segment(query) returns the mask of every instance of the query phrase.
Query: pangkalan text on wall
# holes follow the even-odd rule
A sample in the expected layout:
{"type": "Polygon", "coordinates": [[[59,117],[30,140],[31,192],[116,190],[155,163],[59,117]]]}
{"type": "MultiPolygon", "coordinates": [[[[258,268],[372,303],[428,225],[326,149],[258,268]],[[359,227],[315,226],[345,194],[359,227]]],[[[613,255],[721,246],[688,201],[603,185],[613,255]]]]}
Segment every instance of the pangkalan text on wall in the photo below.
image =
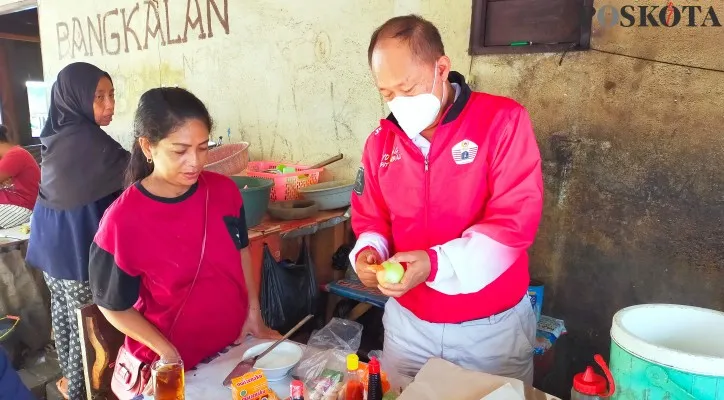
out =
{"type": "Polygon", "coordinates": [[[115,8],[94,15],[78,16],[56,23],[59,60],[98,55],[115,55],[148,49],[149,41],[158,40],[161,46],[181,44],[195,39],[202,40],[210,38],[219,33],[229,34],[228,0],[147,0],[122,8],[115,8]]]}

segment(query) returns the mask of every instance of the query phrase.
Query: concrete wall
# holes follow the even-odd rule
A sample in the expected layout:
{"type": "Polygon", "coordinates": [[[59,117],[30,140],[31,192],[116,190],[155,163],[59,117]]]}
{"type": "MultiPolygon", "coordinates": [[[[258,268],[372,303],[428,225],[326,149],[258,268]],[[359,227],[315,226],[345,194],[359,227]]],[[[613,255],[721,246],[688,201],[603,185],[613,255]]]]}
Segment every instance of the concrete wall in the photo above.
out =
{"type": "Polygon", "coordinates": [[[366,60],[366,49],[371,31],[391,15],[418,11],[434,18],[451,38],[448,45],[457,64],[469,63],[466,55],[469,6],[451,8],[440,2],[401,1],[355,2],[329,2],[326,6],[310,7],[308,2],[223,0],[191,0],[189,8],[184,0],[167,0],[154,3],[120,0],[108,2],[82,1],[83,7],[69,8],[60,0],[42,0],[39,8],[45,75],[51,81],[63,66],[75,60],[89,61],[107,70],[114,79],[118,93],[117,115],[109,130],[124,143],[128,143],[131,118],[139,95],[153,86],[177,84],[191,89],[208,104],[217,122],[215,137],[231,135],[231,141],[249,140],[254,159],[276,159],[314,163],[341,152],[347,157],[334,168],[338,175],[351,178],[358,162],[361,144],[386,111],[371,81],[366,60]],[[102,50],[95,33],[102,37],[102,50]]]}
{"type": "MultiPolygon", "coordinates": [[[[373,86],[366,64],[366,46],[371,30],[390,16],[411,12],[421,13],[439,25],[455,68],[469,76],[477,89],[512,96],[530,108],[546,164],[546,208],[539,238],[533,249],[533,274],[547,282],[545,312],[565,319],[572,334],[592,343],[605,353],[611,317],[617,309],[637,302],[668,301],[724,309],[724,247],[722,241],[724,142],[723,131],[724,85],[721,73],[703,69],[724,69],[724,28],[716,27],[594,27],[593,51],[548,55],[468,57],[467,52],[471,1],[413,0],[354,2],[327,1],[314,3],[277,0],[166,0],[158,2],[158,20],[153,5],[131,0],[98,1],[80,0],[74,9],[60,0],[41,0],[40,13],[43,59],[47,79],[72,60],[86,60],[104,68],[114,76],[118,92],[117,118],[109,130],[127,144],[133,109],[140,93],[153,86],[178,84],[190,88],[208,103],[218,124],[215,135],[251,141],[253,158],[313,162],[343,151],[346,160],[332,169],[339,176],[352,177],[364,139],[386,110],[373,86]],[[702,67],[682,67],[634,58],[638,57],[702,67]]],[[[711,5],[724,23],[724,6],[719,2],[698,1],[705,10],[711,5]]],[[[620,7],[624,1],[595,2],[620,7]]]]}
{"type": "MultiPolygon", "coordinates": [[[[595,20],[592,45],[595,50],[561,55],[493,57],[474,58],[472,72],[478,89],[510,95],[529,107],[545,160],[546,206],[540,233],[532,253],[532,273],[547,284],[545,312],[564,318],[571,333],[593,345],[599,352],[607,352],[611,319],[616,310],[633,304],[651,302],[673,302],[724,310],[724,227],[724,174],[724,73],[724,27],[626,28],[622,27],[602,28],[595,20]],[[679,63],[701,68],[677,66],[665,63],[679,63]]],[[[724,23],[724,5],[716,3],[720,23],[724,23]]],[[[698,2],[704,9],[716,2],[698,2]]],[[[627,2],[608,1],[618,8],[627,2]]]]}

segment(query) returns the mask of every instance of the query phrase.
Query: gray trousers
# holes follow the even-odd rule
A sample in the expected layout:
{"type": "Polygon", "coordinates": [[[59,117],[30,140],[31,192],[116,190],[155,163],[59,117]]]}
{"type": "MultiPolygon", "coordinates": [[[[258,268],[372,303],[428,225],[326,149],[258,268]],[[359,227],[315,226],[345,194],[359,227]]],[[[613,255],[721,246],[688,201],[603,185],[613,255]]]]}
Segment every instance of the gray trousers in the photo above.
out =
{"type": "Polygon", "coordinates": [[[487,318],[456,324],[440,324],[427,322],[418,318],[392,298],[387,301],[383,318],[385,332],[383,354],[383,368],[394,374],[413,377],[430,358],[441,358],[467,369],[518,379],[529,385],[533,383],[533,348],[536,332],[536,319],[528,296],[526,294],[521,301],[513,308],[487,318]]]}

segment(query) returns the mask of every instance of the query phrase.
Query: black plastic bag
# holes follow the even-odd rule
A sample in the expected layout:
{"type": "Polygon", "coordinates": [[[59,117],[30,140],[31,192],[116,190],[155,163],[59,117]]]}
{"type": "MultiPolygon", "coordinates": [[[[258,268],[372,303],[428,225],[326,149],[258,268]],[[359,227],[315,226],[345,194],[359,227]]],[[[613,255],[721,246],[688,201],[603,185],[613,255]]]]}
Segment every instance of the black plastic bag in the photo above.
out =
{"type": "Polygon", "coordinates": [[[335,252],[332,257],[332,269],[339,271],[347,271],[347,269],[351,268],[351,265],[349,257],[350,254],[353,249],[353,246],[344,244],[340,246],[335,252]]]}
{"type": "Polygon", "coordinates": [[[315,270],[306,238],[303,238],[300,253],[296,263],[289,260],[276,261],[265,243],[263,253],[261,301],[262,316],[267,326],[284,334],[305,317],[316,309],[316,303],[318,292],[315,275],[315,270]]]}

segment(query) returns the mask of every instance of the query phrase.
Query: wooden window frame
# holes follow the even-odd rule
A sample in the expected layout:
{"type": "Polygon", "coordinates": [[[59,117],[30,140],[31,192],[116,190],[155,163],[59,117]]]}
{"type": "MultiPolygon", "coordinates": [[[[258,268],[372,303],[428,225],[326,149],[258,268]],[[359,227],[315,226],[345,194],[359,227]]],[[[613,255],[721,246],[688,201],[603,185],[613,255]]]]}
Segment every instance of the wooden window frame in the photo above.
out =
{"type": "Polygon", "coordinates": [[[578,41],[574,43],[552,44],[535,44],[524,46],[485,46],[486,11],[489,0],[473,0],[472,11],[472,19],[469,49],[469,55],[524,54],[554,52],[579,51],[589,50],[590,44],[593,10],[593,0],[582,0],[582,12],[580,24],[580,35],[578,41]]]}

